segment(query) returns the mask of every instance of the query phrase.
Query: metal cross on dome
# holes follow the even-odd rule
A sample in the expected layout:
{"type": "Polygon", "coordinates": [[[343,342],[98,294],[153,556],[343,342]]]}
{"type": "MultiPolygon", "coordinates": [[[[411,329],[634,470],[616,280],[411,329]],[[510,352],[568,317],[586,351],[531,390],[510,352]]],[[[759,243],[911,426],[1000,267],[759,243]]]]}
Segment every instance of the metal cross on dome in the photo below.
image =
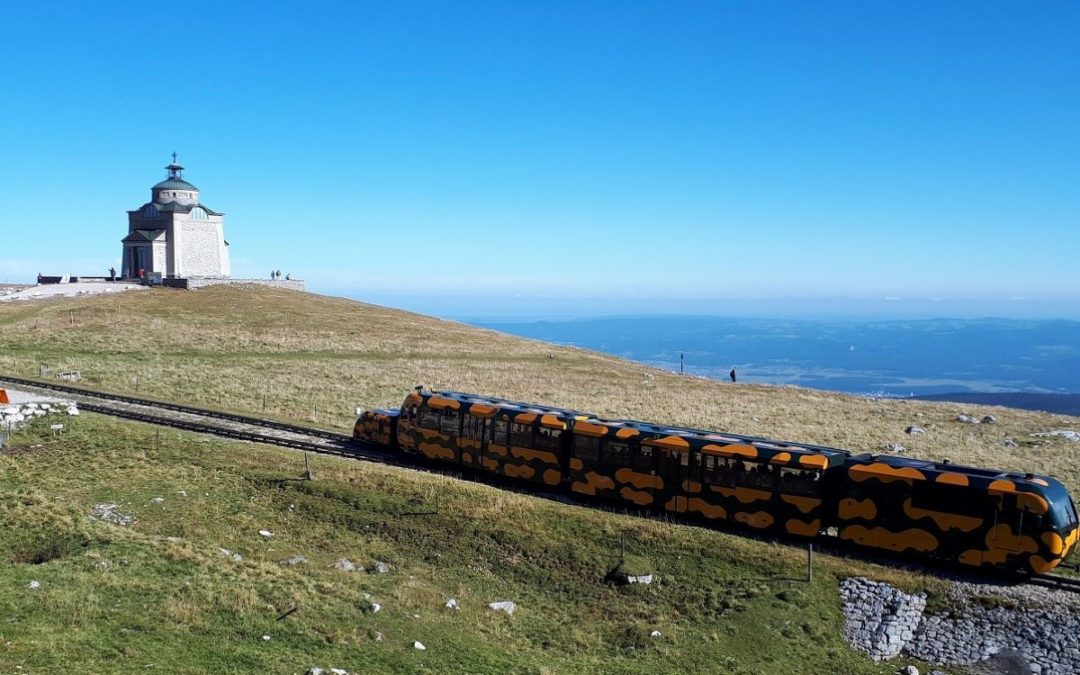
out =
{"type": "Polygon", "coordinates": [[[172,159],[174,164],[176,163],[177,157],[177,153],[174,151],[172,154],[172,159]]]}

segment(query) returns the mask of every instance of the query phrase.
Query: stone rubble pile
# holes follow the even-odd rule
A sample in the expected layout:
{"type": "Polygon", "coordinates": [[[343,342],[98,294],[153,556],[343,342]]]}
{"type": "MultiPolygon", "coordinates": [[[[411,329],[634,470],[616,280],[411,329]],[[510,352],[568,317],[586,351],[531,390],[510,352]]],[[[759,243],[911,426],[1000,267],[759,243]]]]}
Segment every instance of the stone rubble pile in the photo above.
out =
{"type": "Polygon", "coordinates": [[[27,402],[25,403],[0,407],[0,431],[9,432],[16,431],[28,424],[38,417],[65,413],[70,416],[78,416],[79,412],[75,402],[27,402]]]}
{"type": "MultiPolygon", "coordinates": [[[[995,605],[993,598],[973,599],[973,585],[956,583],[948,594],[952,609],[948,614],[927,614],[925,594],[909,595],[887,584],[852,576],[841,583],[840,590],[846,622],[845,637],[850,644],[877,661],[890,659],[903,654],[928,662],[948,666],[965,666],[988,660],[998,654],[1013,653],[1023,660],[1030,673],[1049,674],[1080,673],[1080,644],[1072,637],[1080,633],[1080,607],[1060,602],[1051,602],[1042,606],[1013,607],[1015,597],[995,605]]],[[[1027,600],[1040,603],[1043,599],[1036,594],[1027,600]]]]}

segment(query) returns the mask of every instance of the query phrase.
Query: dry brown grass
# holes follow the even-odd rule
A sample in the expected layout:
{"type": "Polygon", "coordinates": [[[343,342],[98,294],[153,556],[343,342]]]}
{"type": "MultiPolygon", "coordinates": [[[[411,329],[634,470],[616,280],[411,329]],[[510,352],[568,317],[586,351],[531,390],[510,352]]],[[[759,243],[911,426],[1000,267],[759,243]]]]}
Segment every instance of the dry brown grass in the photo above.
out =
{"type": "Polygon", "coordinates": [[[865,398],[789,387],[729,384],[665,372],[601,354],[546,344],[388,308],[337,298],[259,287],[216,286],[191,293],[167,290],[0,305],[0,372],[36,376],[40,364],[81,370],[88,386],[246,412],[262,412],[279,417],[340,428],[351,426],[353,406],[397,406],[407,389],[419,384],[578,408],[604,415],[627,417],[876,452],[886,443],[901,442],[913,456],[1052,474],[1080,488],[1080,447],[1059,439],[1035,441],[1030,434],[1060,428],[1080,428],[1080,418],[970,405],[865,398]],[[996,425],[969,425],[952,421],[958,413],[996,416],[996,425]],[[907,436],[903,430],[911,424],[928,429],[923,436],[907,436]],[[1004,438],[1016,439],[1019,448],[1001,447],[1004,438]]]}

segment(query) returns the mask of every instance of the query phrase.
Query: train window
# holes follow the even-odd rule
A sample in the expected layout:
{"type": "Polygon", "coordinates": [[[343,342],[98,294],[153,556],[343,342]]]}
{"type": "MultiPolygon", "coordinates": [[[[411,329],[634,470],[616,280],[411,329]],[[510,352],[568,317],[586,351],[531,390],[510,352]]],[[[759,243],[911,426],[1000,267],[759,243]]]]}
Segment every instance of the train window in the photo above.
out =
{"type": "Polygon", "coordinates": [[[633,464],[636,471],[643,472],[650,472],[654,470],[655,466],[654,464],[655,460],[652,447],[647,446],[639,446],[634,448],[633,457],[633,464]]]}
{"type": "Polygon", "coordinates": [[[581,459],[592,461],[596,461],[599,456],[599,439],[597,438],[575,434],[573,438],[574,452],[574,456],[581,459]]]}
{"type": "Polygon", "coordinates": [[[535,446],[539,449],[554,450],[558,450],[561,445],[561,431],[544,427],[540,427],[537,431],[535,442],[535,446]]]}
{"type": "Polygon", "coordinates": [[[628,466],[630,463],[629,446],[625,443],[608,441],[604,448],[604,461],[609,464],[620,466],[628,466]]]}
{"type": "Polygon", "coordinates": [[[717,484],[719,477],[716,471],[716,457],[712,455],[701,455],[702,473],[702,482],[709,484],[717,484]]]}
{"type": "Polygon", "coordinates": [[[983,517],[996,506],[987,502],[987,493],[972,490],[960,486],[946,485],[924,481],[916,481],[911,493],[912,506],[921,509],[931,510],[957,514],[983,517]]]}
{"type": "Polygon", "coordinates": [[[478,441],[483,440],[484,423],[484,419],[475,417],[471,415],[465,415],[463,423],[463,436],[471,440],[478,441]]]}
{"type": "Polygon", "coordinates": [[[459,435],[459,417],[458,412],[450,409],[445,409],[441,417],[441,429],[442,433],[453,436],[459,435]]]}
{"type": "Polygon", "coordinates": [[[420,424],[421,428],[434,429],[439,429],[439,416],[438,411],[429,408],[425,406],[421,409],[420,424]]]}
{"type": "Polygon", "coordinates": [[[493,438],[492,443],[501,446],[509,446],[508,432],[509,424],[506,419],[495,419],[493,426],[493,438]]]}
{"type": "Polygon", "coordinates": [[[820,472],[786,467],[781,467],[779,471],[779,491],[790,494],[814,495],[820,493],[820,472]]]}
{"type": "Polygon", "coordinates": [[[528,448],[533,446],[532,435],[532,426],[527,424],[513,423],[511,426],[511,441],[513,446],[524,447],[528,448]]]}
{"type": "Polygon", "coordinates": [[[772,489],[776,477],[775,468],[755,462],[744,462],[742,471],[740,477],[740,483],[749,486],[767,489],[772,489]]]}

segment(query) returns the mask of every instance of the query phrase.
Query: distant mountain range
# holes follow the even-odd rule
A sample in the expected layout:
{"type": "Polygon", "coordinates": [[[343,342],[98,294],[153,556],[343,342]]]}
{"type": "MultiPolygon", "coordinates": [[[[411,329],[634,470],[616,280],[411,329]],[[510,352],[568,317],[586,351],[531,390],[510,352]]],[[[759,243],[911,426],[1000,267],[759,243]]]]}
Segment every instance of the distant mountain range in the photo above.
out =
{"type": "Polygon", "coordinates": [[[946,401],[979,405],[991,405],[1069,415],[1080,416],[1080,394],[1045,394],[1018,392],[1008,393],[983,393],[959,392],[953,393],[918,396],[913,397],[918,400],[939,401],[946,401]]]}

